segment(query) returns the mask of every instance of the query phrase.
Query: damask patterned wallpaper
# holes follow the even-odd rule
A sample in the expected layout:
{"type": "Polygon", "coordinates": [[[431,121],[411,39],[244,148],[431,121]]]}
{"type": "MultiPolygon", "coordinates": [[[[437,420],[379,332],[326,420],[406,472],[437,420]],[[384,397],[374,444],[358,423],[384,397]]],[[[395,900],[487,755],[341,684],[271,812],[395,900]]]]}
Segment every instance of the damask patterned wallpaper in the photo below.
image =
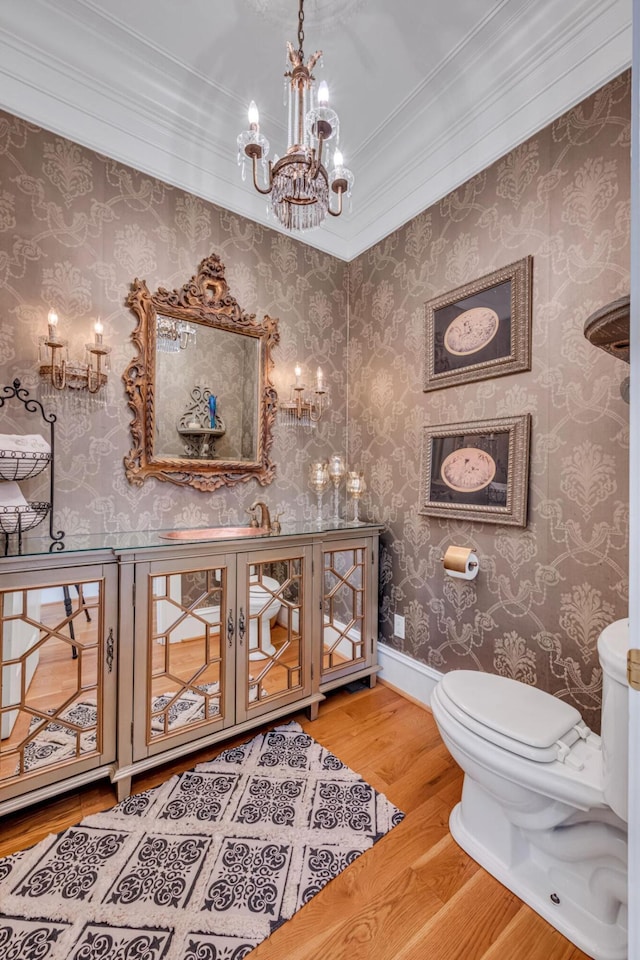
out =
{"type": "Polygon", "coordinates": [[[369,480],[369,510],[388,525],[382,557],[381,633],[386,642],[441,671],[459,668],[487,670],[529,682],[574,703],[597,730],[602,684],[595,643],[604,625],[627,614],[628,409],[619,392],[630,367],[592,346],[582,334],[590,312],[629,292],[630,80],[626,73],[350,264],[351,302],[349,455],[363,467],[369,480]],[[424,302],[530,254],[534,257],[532,371],[423,394],[424,302]],[[529,521],[526,530],[418,516],[423,426],[528,413],[532,415],[529,521]],[[473,547],[480,558],[480,573],[472,582],[445,577],[440,560],[449,544],[473,547]],[[393,613],[406,616],[406,640],[392,637],[393,613]]]}
{"type": "MultiPolygon", "coordinates": [[[[48,308],[53,306],[59,315],[59,335],[70,340],[70,356],[82,360],[85,343],[93,339],[93,320],[99,316],[104,323],[104,341],[113,348],[106,406],[88,410],[60,409],[56,432],[56,529],[80,533],[246,522],[245,509],[258,495],[291,520],[315,516],[315,500],[306,486],[309,460],[345,450],[346,404],[347,264],[4,113],[0,117],[0,384],[10,384],[16,375],[33,394],[38,394],[37,356],[39,336],[45,334],[48,308]],[[330,388],[331,415],[314,428],[293,429],[276,422],[272,457],[278,468],[272,486],[261,488],[255,480],[210,494],[150,479],[139,489],[126,482],[122,461],[131,447],[130,420],[121,374],[135,353],[130,337],[137,320],[124,304],[134,277],[146,279],[149,289],[181,287],[213,251],[223,259],[231,292],[247,312],[279,318],[280,343],[275,351],[274,383],[279,394],[287,397],[297,360],[308,383],[320,364],[330,388]]],[[[221,414],[232,421],[227,405],[221,402],[221,414]]]]}
{"type": "Polygon", "coordinates": [[[381,639],[442,671],[457,667],[491,670],[533,683],[574,703],[596,727],[602,686],[595,645],[602,626],[627,613],[628,411],[618,390],[629,368],[588,344],[581,331],[590,312],[629,290],[629,75],[624,75],[348,265],[11,116],[0,112],[0,386],[17,378],[37,393],[37,345],[50,305],[60,314],[60,335],[69,339],[72,356],[80,356],[98,315],[114,353],[106,406],[83,411],[61,409],[57,429],[57,528],[79,533],[243,522],[247,505],[258,495],[290,519],[314,516],[314,501],[307,488],[309,460],[345,450],[349,383],[348,445],[351,465],[364,467],[369,487],[361,512],[385,523],[381,573],[381,639]],[[246,311],[279,317],[280,344],[276,350],[275,388],[285,397],[298,359],[308,380],[320,363],[330,384],[331,412],[314,430],[293,430],[277,422],[272,455],[278,467],[273,485],[261,489],[255,481],[211,494],[150,480],[138,489],[126,481],[121,461],[130,448],[129,416],[121,375],[134,353],[129,339],[136,321],[124,304],[133,277],[145,278],[150,289],[181,286],[212,251],[224,260],[231,290],[246,311]],[[429,393],[421,392],[425,301],[529,254],[534,256],[532,372],[429,393]],[[529,520],[526,530],[440,520],[418,516],[422,426],[524,413],[533,417],[529,520]],[[473,546],[481,559],[480,575],[471,583],[445,578],[439,561],[449,543],[473,546]],[[406,616],[406,640],[392,638],[393,612],[406,616]]]}

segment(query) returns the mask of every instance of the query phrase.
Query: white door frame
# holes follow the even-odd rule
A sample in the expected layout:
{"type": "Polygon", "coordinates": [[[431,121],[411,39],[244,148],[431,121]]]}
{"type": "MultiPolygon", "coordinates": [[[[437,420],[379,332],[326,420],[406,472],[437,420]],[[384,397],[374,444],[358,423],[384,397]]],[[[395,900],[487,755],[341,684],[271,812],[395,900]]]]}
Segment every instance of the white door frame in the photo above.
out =
{"type": "MultiPolygon", "coordinates": [[[[629,586],[630,647],[640,648],[640,352],[640,0],[633,0],[632,110],[631,157],[631,303],[630,326],[631,353],[630,426],[630,472],[629,586]]],[[[638,908],[638,895],[640,891],[640,692],[629,689],[629,864],[628,875],[629,897],[629,960],[640,960],[640,912],[638,908]]]]}

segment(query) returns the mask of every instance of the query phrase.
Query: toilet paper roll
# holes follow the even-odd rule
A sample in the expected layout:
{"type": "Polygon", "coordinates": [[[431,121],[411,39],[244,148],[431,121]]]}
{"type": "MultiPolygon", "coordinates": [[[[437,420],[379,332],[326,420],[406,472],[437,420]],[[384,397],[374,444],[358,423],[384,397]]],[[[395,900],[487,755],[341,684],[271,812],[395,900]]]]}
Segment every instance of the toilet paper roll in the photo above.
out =
{"type": "Polygon", "coordinates": [[[443,564],[445,572],[450,576],[467,580],[474,579],[477,575],[479,567],[477,555],[468,548],[464,548],[456,546],[450,546],[447,549],[443,558],[443,564]]]}

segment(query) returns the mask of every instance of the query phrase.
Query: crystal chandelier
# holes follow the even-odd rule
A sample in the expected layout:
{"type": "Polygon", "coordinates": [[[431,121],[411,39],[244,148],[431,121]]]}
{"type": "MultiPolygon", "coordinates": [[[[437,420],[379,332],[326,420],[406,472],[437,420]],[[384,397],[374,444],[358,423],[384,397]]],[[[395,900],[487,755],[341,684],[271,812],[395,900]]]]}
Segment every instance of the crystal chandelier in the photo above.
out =
{"type": "Polygon", "coordinates": [[[337,114],[329,106],[328,88],[325,81],[320,82],[316,94],[314,77],[311,72],[322,55],[321,50],[314,53],[305,65],[303,49],[304,0],[299,0],[297,50],[287,42],[288,60],[285,75],[285,103],[288,107],[288,145],[284,156],[267,162],[270,142],[260,133],[258,110],[253,100],[248,108],[249,129],[237,136],[238,160],[244,180],[246,159],[251,160],[254,186],[259,193],[271,196],[271,208],[276,218],[286,229],[300,231],[311,229],[321,224],[328,214],[337,217],[342,213],[344,193],[350,198],[354,177],[346,167],[339,149],[339,122],[337,114]],[[329,174],[323,163],[323,149],[325,144],[334,139],[333,168],[329,174]],[[337,194],[337,209],[331,209],[330,192],[337,194]],[[264,186],[259,182],[258,161],[262,166],[264,186]]]}

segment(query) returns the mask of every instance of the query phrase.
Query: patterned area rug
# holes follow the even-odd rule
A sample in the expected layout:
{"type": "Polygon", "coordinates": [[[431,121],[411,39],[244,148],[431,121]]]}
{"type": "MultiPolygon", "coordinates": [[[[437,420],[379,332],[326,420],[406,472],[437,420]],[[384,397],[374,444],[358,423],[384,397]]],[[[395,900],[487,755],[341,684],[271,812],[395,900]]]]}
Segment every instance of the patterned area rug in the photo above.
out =
{"type": "Polygon", "coordinates": [[[165,782],[32,847],[0,860],[0,957],[27,960],[241,960],[330,881],[404,818],[399,810],[294,723],[288,723],[222,753],[215,760],[165,782]]]}

